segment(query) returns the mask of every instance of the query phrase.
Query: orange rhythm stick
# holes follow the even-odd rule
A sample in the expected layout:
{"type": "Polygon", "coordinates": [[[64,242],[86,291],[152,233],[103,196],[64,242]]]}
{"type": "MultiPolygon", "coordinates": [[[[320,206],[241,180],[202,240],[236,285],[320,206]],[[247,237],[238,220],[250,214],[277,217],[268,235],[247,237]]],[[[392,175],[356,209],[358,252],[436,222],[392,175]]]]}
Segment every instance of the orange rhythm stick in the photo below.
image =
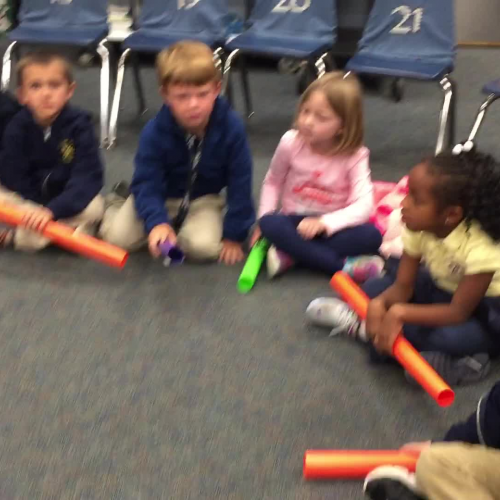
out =
{"type": "MultiPolygon", "coordinates": [[[[397,337],[393,347],[393,355],[398,361],[410,374],[437,402],[441,407],[446,407],[452,404],[455,396],[452,390],[427,362],[401,334],[397,337]]],[[[336,272],[329,283],[335,291],[341,296],[362,319],[366,319],[369,298],[352,280],[345,272],[336,272]]]]}
{"type": "Polygon", "coordinates": [[[303,477],[306,479],[356,479],[363,478],[373,470],[378,467],[387,465],[404,467],[411,472],[415,471],[417,461],[419,454],[414,452],[405,452],[398,450],[379,450],[375,451],[361,450],[307,450],[304,456],[303,477]]]}
{"type": "MultiPolygon", "coordinates": [[[[41,234],[58,245],[69,250],[99,261],[113,267],[123,268],[128,258],[128,253],[120,248],[97,239],[83,233],[79,233],[72,228],[59,222],[49,222],[41,234]]],[[[25,213],[23,210],[13,205],[1,202],[0,205],[0,221],[13,226],[17,226],[21,224],[25,213]]]]}

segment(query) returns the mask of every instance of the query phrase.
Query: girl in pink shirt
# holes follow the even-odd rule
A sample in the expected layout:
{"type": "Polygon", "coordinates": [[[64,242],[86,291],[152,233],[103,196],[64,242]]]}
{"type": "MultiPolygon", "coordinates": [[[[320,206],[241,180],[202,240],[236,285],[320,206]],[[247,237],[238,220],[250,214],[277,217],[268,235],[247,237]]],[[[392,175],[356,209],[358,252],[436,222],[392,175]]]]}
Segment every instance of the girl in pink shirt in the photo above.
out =
{"type": "MultiPolygon", "coordinates": [[[[294,129],[285,133],[278,146],[263,184],[261,195],[258,226],[253,234],[252,243],[263,235],[272,245],[268,253],[267,267],[270,278],[280,274],[296,263],[309,268],[322,271],[330,275],[344,268],[347,257],[376,253],[382,241],[381,233],[372,225],[368,223],[373,207],[373,192],[369,166],[369,150],[363,146],[363,125],[361,89],[356,77],[333,71],[312,83],[304,93],[299,104],[294,129]],[[277,211],[281,201],[281,211],[277,211]]],[[[379,272],[384,264],[381,258],[364,259],[364,267],[379,272]]]]}

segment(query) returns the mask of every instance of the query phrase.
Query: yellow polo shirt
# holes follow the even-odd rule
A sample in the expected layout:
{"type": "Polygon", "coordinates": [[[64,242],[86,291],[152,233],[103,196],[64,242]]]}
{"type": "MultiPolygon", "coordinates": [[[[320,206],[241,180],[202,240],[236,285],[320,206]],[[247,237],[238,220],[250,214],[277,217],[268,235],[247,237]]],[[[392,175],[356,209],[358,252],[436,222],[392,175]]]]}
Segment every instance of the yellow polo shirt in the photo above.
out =
{"type": "Polygon", "coordinates": [[[413,232],[404,227],[402,236],[405,253],[415,258],[420,257],[437,285],[441,288],[451,293],[455,292],[463,276],[489,272],[495,272],[494,276],[487,291],[485,296],[500,296],[500,245],[496,243],[483,231],[478,223],[473,222],[469,231],[463,221],[456,229],[445,238],[441,239],[428,232],[413,232]]]}

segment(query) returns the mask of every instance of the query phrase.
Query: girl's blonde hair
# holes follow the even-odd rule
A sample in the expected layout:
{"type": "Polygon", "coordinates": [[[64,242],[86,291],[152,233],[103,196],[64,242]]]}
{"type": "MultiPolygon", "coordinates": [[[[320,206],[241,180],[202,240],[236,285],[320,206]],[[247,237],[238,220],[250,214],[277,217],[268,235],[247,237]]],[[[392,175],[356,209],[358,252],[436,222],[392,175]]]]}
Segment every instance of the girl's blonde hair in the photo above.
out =
{"type": "Polygon", "coordinates": [[[334,143],[332,153],[335,154],[352,154],[363,145],[364,131],[363,121],[362,92],[361,86],[358,79],[352,74],[347,74],[341,71],[335,71],[326,74],[309,85],[301,97],[298,107],[294,123],[296,123],[298,116],[303,106],[308,100],[313,93],[318,91],[323,92],[331,108],[338,116],[342,120],[342,125],[334,143]]]}

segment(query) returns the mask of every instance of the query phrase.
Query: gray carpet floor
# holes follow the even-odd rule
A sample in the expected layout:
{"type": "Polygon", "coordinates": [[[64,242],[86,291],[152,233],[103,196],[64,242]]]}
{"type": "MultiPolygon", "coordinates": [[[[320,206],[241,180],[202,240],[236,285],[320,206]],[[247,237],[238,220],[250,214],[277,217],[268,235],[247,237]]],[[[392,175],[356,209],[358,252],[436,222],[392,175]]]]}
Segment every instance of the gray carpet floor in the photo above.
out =
{"type": "MultiPolygon", "coordinates": [[[[330,294],[327,277],[296,270],[271,283],[263,275],[253,292],[243,297],[236,292],[236,282],[241,266],[191,265],[169,270],[143,252],[133,255],[122,273],[53,248],[33,256],[4,251],[0,260],[0,499],[26,499],[147,500],[156,499],[313,500],[362,498],[360,482],[338,481],[319,484],[302,480],[302,459],[306,448],[394,448],[407,441],[439,437],[451,423],[472,411],[479,396],[499,375],[498,369],[482,384],[457,390],[456,402],[450,409],[440,409],[423,391],[409,386],[397,367],[369,366],[364,348],[344,338],[332,339],[304,322],[304,311],[311,298],[330,294]]],[[[407,82],[403,101],[398,104],[373,91],[366,94],[366,143],[371,150],[374,179],[397,180],[434,147],[441,95],[436,85],[407,82]]],[[[289,128],[297,98],[294,79],[266,69],[251,73],[256,115],[247,125],[255,161],[255,197],[281,134],[289,128]]],[[[131,77],[127,74],[117,149],[105,152],[108,188],[117,180],[130,178],[138,135],[146,120],[154,115],[160,104],[153,69],[143,71],[150,111],[137,119],[131,77]]],[[[458,139],[465,138],[482,97],[480,91],[483,83],[498,76],[498,50],[460,50],[455,75],[459,88],[458,139]]],[[[93,68],[77,71],[79,86],[73,102],[98,114],[98,71],[93,68]]],[[[492,109],[479,139],[480,146],[500,157],[500,105],[492,109]]]]}

